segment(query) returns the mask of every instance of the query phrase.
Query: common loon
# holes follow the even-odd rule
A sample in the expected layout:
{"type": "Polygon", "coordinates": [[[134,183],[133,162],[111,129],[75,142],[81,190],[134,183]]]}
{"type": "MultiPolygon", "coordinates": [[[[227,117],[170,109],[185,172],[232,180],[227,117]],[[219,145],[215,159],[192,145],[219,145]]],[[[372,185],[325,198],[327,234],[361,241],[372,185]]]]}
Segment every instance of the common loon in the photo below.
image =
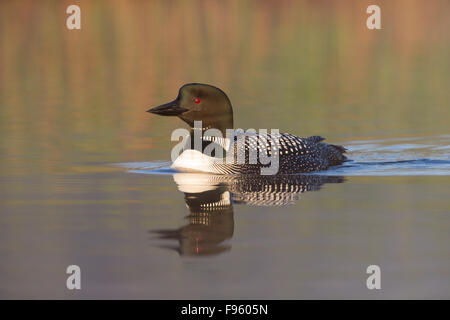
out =
{"type": "Polygon", "coordinates": [[[194,147],[194,139],[189,139],[187,149],[177,157],[173,163],[172,168],[182,171],[203,172],[219,174],[259,174],[271,165],[266,161],[268,157],[276,156],[277,162],[276,174],[291,174],[324,170],[332,166],[341,164],[347,159],[345,155],[346,149],[341,146],[321,142],[324,138],[317,136],[302,138],[286,133],[249,133],[233,129],[233,112],[231,102],[225,93],[220,89],[211,85],[196,83],[190,83],[182,86],[179,90],[177,98],[173,101],[148,110],[147,112],[164,116],[177,116],[188,124],[191,128],[190,137],[195,137],[199,132],[201,137],[201,151],[194,147]],[[222,156],[212,153],[210,157],[203,152],[209,147],[222,147],[227,156],[222,156]],[[231,138],[212,137],[207,134],[212,129],[218,130],[222,137],[226,137],[231,129],[232,133],[231,138]],[[252,158],[252,151],[258,154],[256,161],[252,158]],[[201,123],[201,127],[197,127],[198,121],[201,123]]]}

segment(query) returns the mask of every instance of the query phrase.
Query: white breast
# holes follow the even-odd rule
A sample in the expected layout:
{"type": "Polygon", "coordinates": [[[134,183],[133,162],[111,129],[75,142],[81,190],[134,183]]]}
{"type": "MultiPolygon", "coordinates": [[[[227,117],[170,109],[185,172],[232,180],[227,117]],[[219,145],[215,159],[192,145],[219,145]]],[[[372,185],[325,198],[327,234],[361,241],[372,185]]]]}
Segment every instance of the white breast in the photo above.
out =
{"type": "Polygon", "coordinates": [[[213,164],[216,163],[220,159],[205,155],[201,152],[193,149],[189,149],[184,151],[173,163],[171,167],[178,170],[183,171],[204,172],[211,173],[215,173],[213,169],[213,164]]]}

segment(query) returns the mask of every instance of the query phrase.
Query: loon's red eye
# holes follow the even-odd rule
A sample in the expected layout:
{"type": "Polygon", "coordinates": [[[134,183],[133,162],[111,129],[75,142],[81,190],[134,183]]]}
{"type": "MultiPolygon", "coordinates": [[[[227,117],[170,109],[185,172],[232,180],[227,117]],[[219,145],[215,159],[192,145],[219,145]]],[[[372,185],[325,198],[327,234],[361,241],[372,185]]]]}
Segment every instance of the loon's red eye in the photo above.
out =
{"type": "Polygon", "coordinates": [[[195,98],[194,101],[196,104],[199,104],[201,100],[199,98],[195,98]]]}

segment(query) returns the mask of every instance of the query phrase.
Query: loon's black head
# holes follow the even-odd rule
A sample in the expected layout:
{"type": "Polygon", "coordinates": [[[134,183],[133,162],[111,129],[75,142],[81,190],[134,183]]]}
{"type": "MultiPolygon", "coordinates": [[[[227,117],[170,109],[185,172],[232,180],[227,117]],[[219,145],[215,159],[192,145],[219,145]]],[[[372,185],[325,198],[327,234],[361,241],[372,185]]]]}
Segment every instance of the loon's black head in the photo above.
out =
{"type": "Polygon", "coordinates": [[[194,121],[202,121],[202,125],[204,129],[215,128],[221,130],[225,137],[225,129],[233,129],[233,113],[231,103],[226,94],[219,88],[209,85],[197,83],[190,83],[182,86],[179,91],[177,98],[173,101],[148,110],[147,112],[165,116],[177,116],[194,128],[194,121]]]}

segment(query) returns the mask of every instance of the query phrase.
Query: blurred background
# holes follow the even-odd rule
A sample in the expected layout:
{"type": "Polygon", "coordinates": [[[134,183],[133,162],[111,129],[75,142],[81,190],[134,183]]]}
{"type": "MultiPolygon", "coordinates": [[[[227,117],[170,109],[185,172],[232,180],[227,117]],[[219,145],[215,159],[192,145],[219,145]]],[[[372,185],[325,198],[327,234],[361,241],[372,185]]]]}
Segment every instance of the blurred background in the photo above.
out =
{"type": "MultiPolygon", "coordinates": [[[[0,297],[43,297],[248,298],[326,298],[449,297],[448,212],[448,177],[355,177],[307,195],[288,209],[239,206],[235,211],[232,250],[209,260],[187,260],[151,245],[147,230],[182,226],[187,213],[183,197],[170,176],[148,176],[129,173],[112,163],[170,160],[172,129],[185,126],[179,119],[157,117],[144,111],[175,98],[181,85],[194,81],[219,86],[232,100],[236,128],[276,128],[299,136],[322,135],[333,143],[425,137],[427,146],[438,140],[434,137],[445,134],[436,147],[448,160],[448,131],[450,111],[450,4],[449,0],[343,1],[84,1],[0,1],[0,8],[0,297]],[[383,293],[368,292],[365,286],[365,266],[380,262],[384,271],[383,293]],[[84,271],[83,290],[79,293],[65,290],[65,267],[77,263],[84,271]],[[66,8],[73,3],[81,7],[81,30],[66,29],[66,8]],[[366,29],[367,7],[374,3],[381,7],[381,30],[366,29]]],[[[427,148],[423,156],[431,158],[427,148]]]]}
{"type": "Polygon", "coordinates": [[[166,158],[171,147],[168,138],[171,130],[184,125],[177,119],[156,117],[145,113],[148,108],[173,99],[181,85],[190,82],[203,82],[219,86],[229,95],[234,107],[236,127],[245,128],[275,128],[301,136],[319,134],[335,141],[352,138],[422,135],[446,132],[449,118],[450,74],[450,3],[446,0],[429,2],[420,0],[376,1],[382,12],[382,30],[368,30],[366,9],[373,1],[352,1],[34,1],[2,1],[0,7],[0,145],[3,156],[1,168],[9,174],[23,171],[58,171],[70,169],[60,164],[76,161],[131,161],[166,158]],[[65,9],[72,3],[80,4],[82,21],[81,30],[67,30],[65,9]],[[33,157],[32,163],[22,156],[24,152],[33,157]]]}

